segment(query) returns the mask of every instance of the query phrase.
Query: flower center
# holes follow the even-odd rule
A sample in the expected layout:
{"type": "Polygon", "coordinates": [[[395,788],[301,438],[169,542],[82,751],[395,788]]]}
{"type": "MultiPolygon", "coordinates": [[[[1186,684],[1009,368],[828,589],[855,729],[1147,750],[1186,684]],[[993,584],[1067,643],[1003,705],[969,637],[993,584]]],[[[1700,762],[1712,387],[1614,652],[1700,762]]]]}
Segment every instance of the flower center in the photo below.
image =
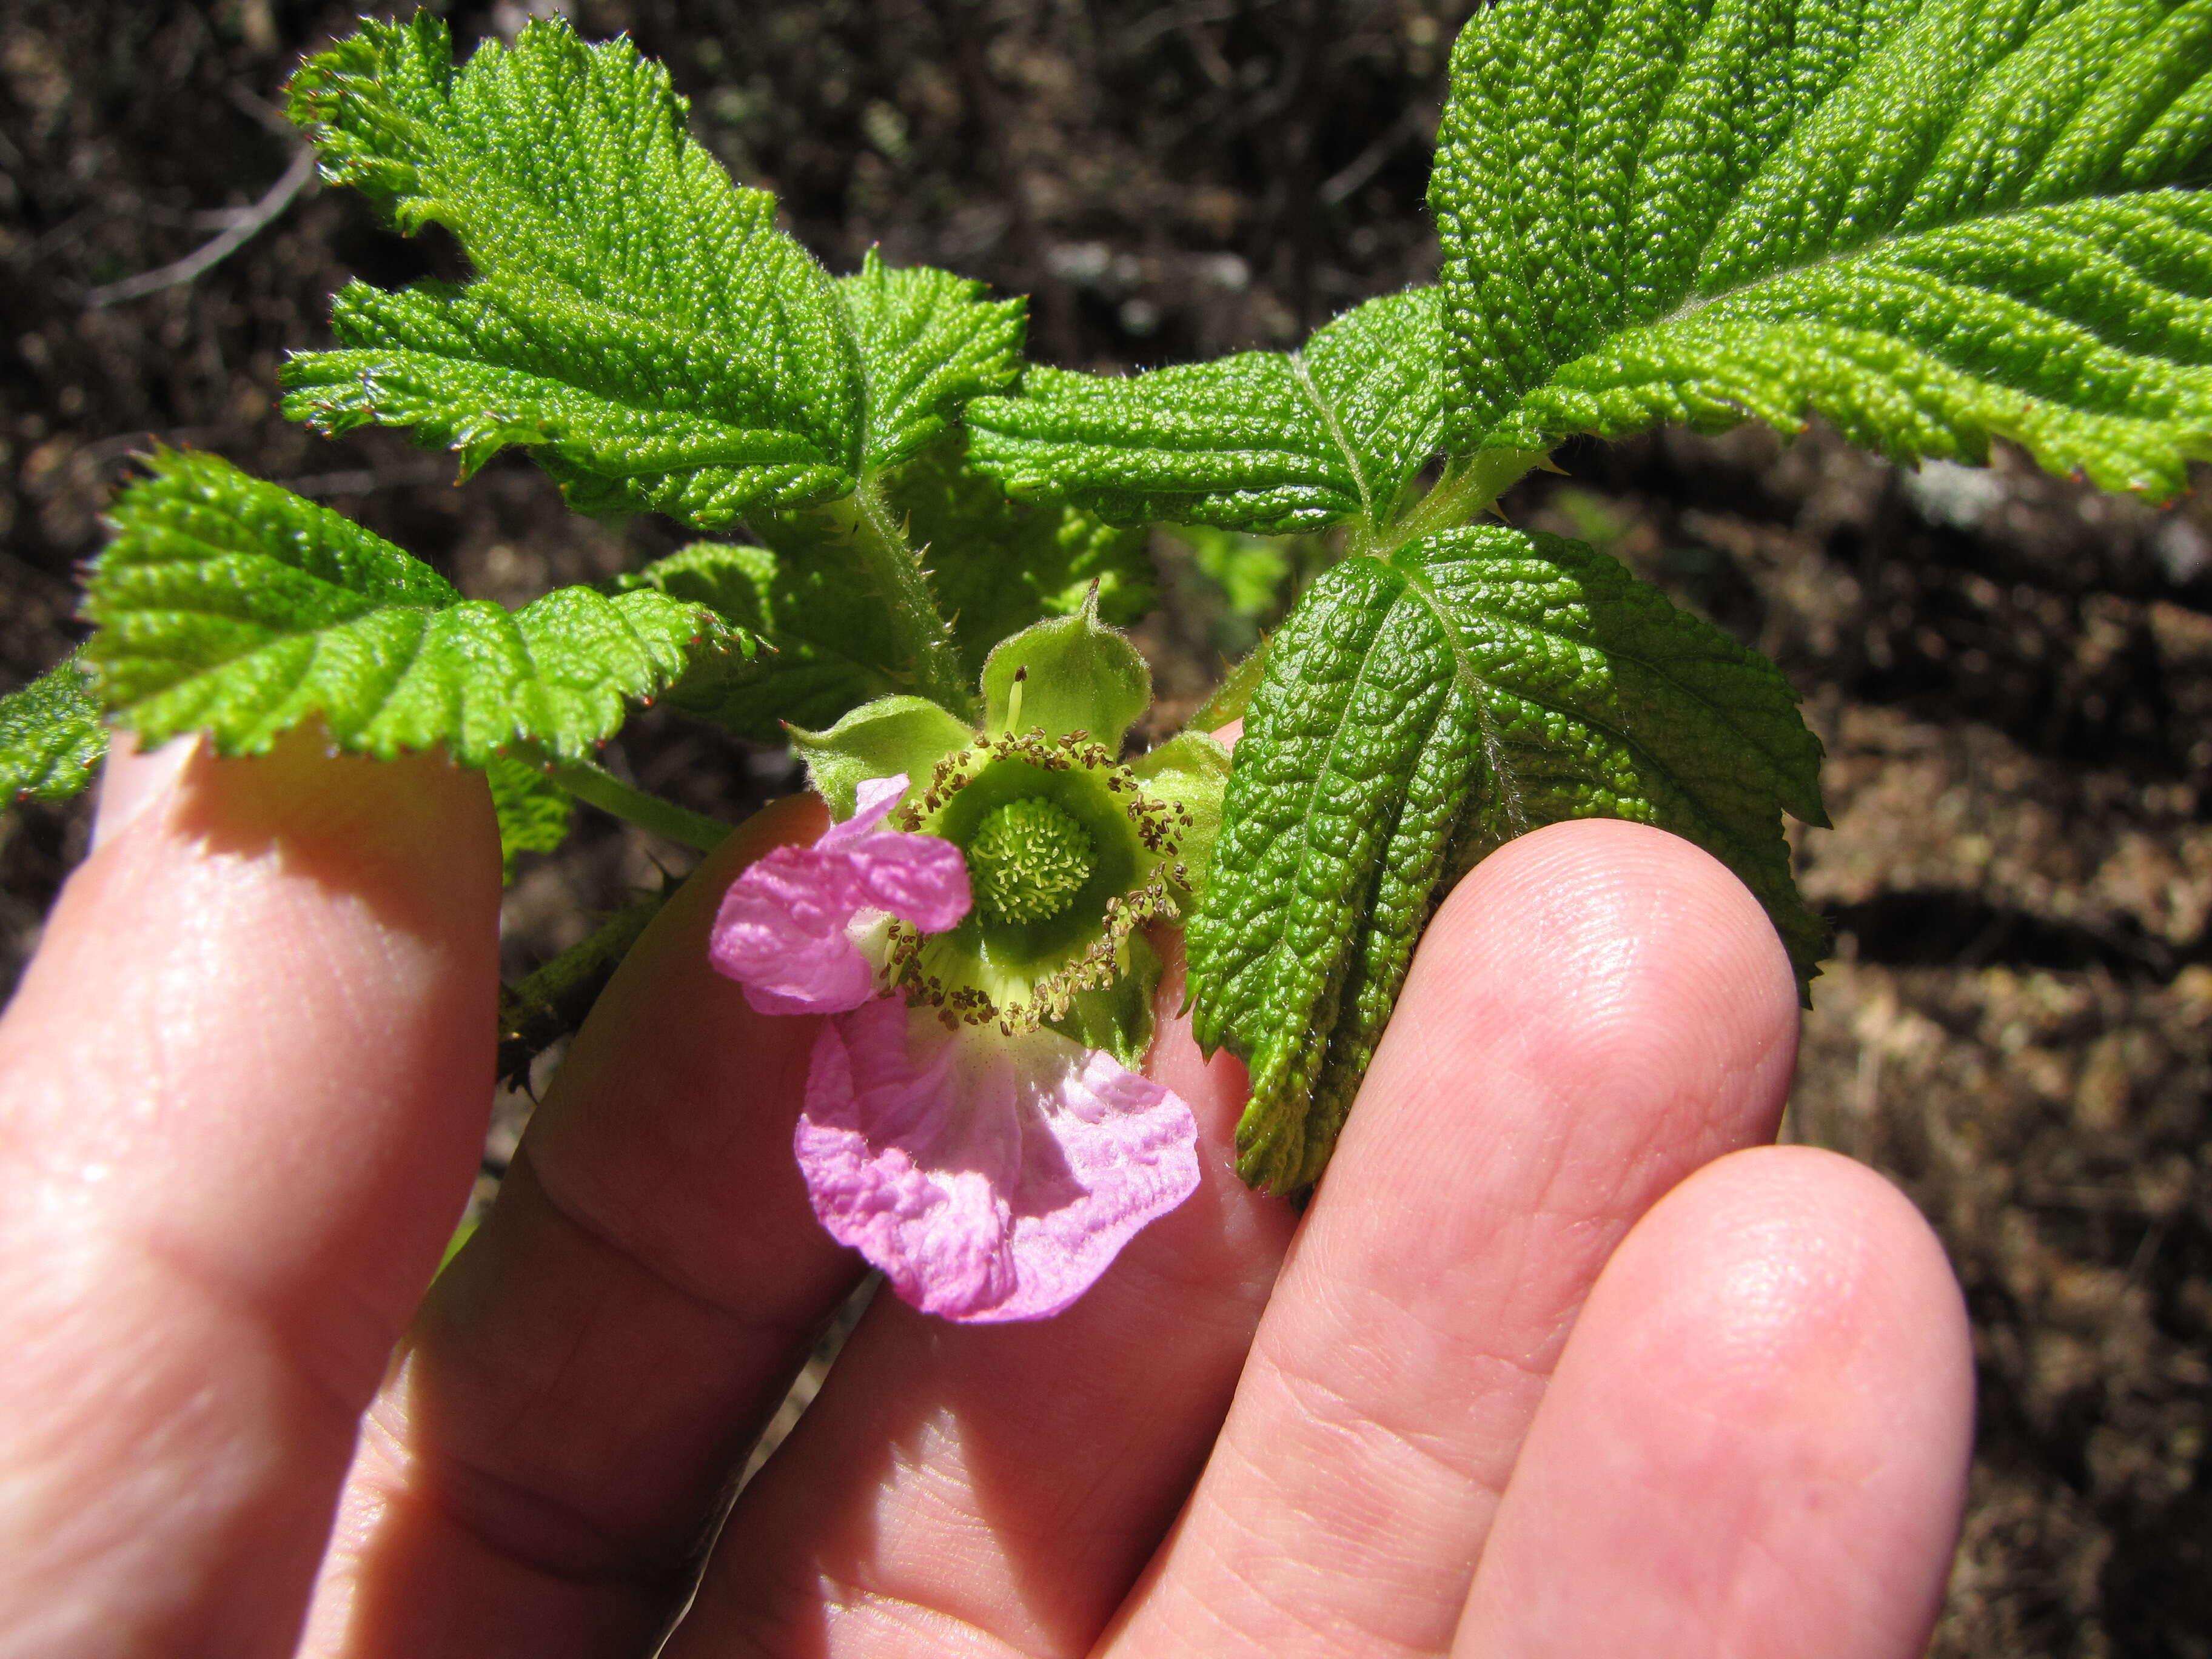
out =
{"type": "Polygon", "coordinates": [[[966,848],[972,888],[978,905],[1000,920],[1017,924],[1042,921],[1062,913],[1097,867],[1097,849],[1091,836],[1067,811],[1047,799],[1033,796],[1013,800],[993,811],[981,824],[966,848]]]}

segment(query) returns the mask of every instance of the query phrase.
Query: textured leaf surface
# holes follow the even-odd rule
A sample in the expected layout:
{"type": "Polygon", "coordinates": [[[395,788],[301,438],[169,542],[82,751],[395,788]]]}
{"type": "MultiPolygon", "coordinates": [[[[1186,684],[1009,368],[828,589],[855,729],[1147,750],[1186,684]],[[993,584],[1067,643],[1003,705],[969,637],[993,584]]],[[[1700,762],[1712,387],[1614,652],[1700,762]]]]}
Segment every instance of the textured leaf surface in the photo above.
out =
{"type": "Polygon", "coordinates": [[[1752,416],[1793,429],[1815,412],[1895,459],[1982,459],[1992,435],[2019,441],[2049,467],[2163,496],[2182,487],[2185,460],[2212,453],[2212,220],[2198,196],[2164,187],[2199,175],[2212,133],[2212,7],[2148,0],[1508,0],[1479,14],[1460,38],[1431,195],[1442,236],[1455,447],[1544,448],[1571,431],[1618,436],[1672,419],[1716,430],[1752,416]]]}
{"type": "Polygon", "coordinates": [[[438,744],[465,764],[482,767],[509,744],[525,741],[560,757],[584,757],[621,726],[628,699],[654,695],[682,672],[692,646],[748,650],[751,645],[702,607],[651,590],[608,596],[585,587],[560,588],[517,612],[465,599],[427,566],[342,517],[204,454],[162,452],[154,476],[124,490],[112,510],[115,538],[94,565],[84,611],[100,628],[85,650],[120,721],[155,742],[188,730],[208,730],[223,754],[260,752],[289,726],[319,718],[339,746],[382,757],[438,744]]]}
{"type": "MultiPolygon", "coordinates": [[[[781,742],[784,724],[823,730],[862,703],[905,690],[898,641],[875,591],[873,574],[838,525],[818,512],[763,516],[752,526],[769,546],[698,544],[617,580],[618,590],[647,586],[702,605],[773,647],[749,660],[723,657],[702,659],[668,695],[672,704],[759,742],[781,742]]],[[[1097,584],[1101,617],[1117,625],[1133,622],[1152,605],[1151,568],[1143,532],[1110,527],[1079,509],[1009,501],[994,483],[963,465],[957,437],[934,444],[888,477],[884,505],[932,566],[929,579],[971,684],[994,645],[1044,617],[1074,615],[1097,584]]]]}
{"type": "Polygon", "coordinates": [[[927,267],[896,270],[884,266],[871,249],[859,274],[839,280],[835,287],[853,319],[869,395],[865,465],[877,470],[905,461],[943,433],[951,415],[970,398],[1008,389],[1020,377],[1025,328],[1025,301],[985,301],[983,284],[927,267]]]}
{"type": "Polygon", "coordinates": [[[748,658],[726,654],[701,657],[666,695],[670,704],[755,741],[776,744],[783,740],[782,723],[825,728],[853,708],[902,689],[890,670],[896,657],[896,642],[880,609],[865,603],[870,576],[848,543],[795,516],[767,526],[777,546],[698,543],[617,580],[618,592],[651,588],[700,605],[769,647],[748,658]]]}
{"type": "Polygon", "coordinates": [[[1209,1046],[1225,1042],[1251,1063],[1254,1093],[1238,1134],[1246,1179],[1286,1192],[1317,1177],[1394,1004],[1421,930],[1449,879],[1504,841],[1553,821],[1604,816],[1650,823],[1693,839],[1729,864],[1765,904],[1802,975],[1810,974],[1825,933],[1796,894],[1779,811],[1824,823],[1818,791],[1819,744],[1797,716],[1795,694],[1774,668],[1581,543],[1485,526],[1424,539],[1385,561],[1355,557],[1326,574],[1268,647],[1261,687],[1248,711],[1203,906],[1189,937],[1199,1038],[1209,1046]]]}
{"type": "Polygon", "coordinates": [[[733,185],[714,158],[690,138],[665,70],[623,40],[587,46],[561,21],[531,23],[510,48],[489,44],[456,71],[444,26],[421,13],[410,25],[364,22],[359,33],[306,64],[293,84],[292,113],[314,134],[327,177],[370,192],[406,232],[435,221],[457,234],[479,276],[464,288],[428,283],[393,295],[355,282],[338,296],[332,320],[342,349],[297,356],[285,369],[286,413],[332,433],[369,422],[414,428],[418,442],[458,450],[466,470],[510,442],[527,445],[585,512],[663,511],[707,526],[847,493],[866,463],[904,453],[930,435],[959,398],[1009,380],[1021,332],[1018,306],[976,302],[973,286],[934,272],[887,273],[876,264],[838,289],[796,243],[775,228],[772,197],[733,185]]]}
{"type": "Polygon", "coordinates": [[[965,464],[957,440],[934,446],[901,470],[888,484],[888,505],[929,566],[931,585],[951,624],[963,665],[974,676],[996,643],[1045,617],[1073,615],[1096,583],[1100,618],[1113,625],[1127,627],[1154,605],[1152,571],[1144,530],[1111,526],[1076,507],[1010,501],[996,483],[965,464]]]}
{"type": "Polygon", "coordinates": [[[1443,434],[1442,337],[1436,293],[1425,289],[1370,301],[1316,332],[1299,353],[1252,352],[1123,379],[1032,368],[1019,398],[980,399],[967,410],[973,464],[1002,481],[1013,495],[1070,500],[1121,525],[1166,520],[1271,533],[1316,529],[1349,520],[1375,529],[1389,523],[1407,487],[1436,452],[1443,434]]]}
{"type": "Polygon", "coordinates": [[[107,748],[107,734],[88,671],[77,652],[17,692],[0,697],[0,805],[23,799],[57,801],[70,798],[86,787],[107,748]]]}

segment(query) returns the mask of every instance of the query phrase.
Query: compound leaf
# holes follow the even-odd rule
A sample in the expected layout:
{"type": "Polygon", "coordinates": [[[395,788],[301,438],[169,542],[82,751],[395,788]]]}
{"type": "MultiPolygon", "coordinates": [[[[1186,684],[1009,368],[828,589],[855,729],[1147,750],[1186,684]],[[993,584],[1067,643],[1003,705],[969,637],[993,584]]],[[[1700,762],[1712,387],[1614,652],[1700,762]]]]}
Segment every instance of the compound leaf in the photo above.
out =
{"type": "Polygon", "coordinates": [[[27,799],[52,802],[69,799],[87,786],[107,748],[107,735],[90,673],[79,650],[20,690],[0,697],[0,804],[27,799]]]}
{"type": "Polygon", "coordinates": [[[2101,485],[2169,495],[2183,486],[2185,460],[2212,454],[2212,216],[2195,193],[2168,188],[2200,173],[2212,132],[2212,3],[2196,0],[1510,0],[1478,14],[1459,40],[1430,200],[1439,222],[1452,396],[1451,447],[1541,450],[1573,431],[1618,437],[1672,419],[1713,431],[1754,416],[1793,430],[1815,412],[1895,459],[1983,459],[1993,435],[2018,441],[2054,471],[2077,470],[2101,485]]]}
{"type": "Polygon", "coordinates": [[[1795,694],[1776,669],[1583,544],[1490,526],[1425,538],[1384,560],[1354,557],[1324,574],[1269,646],[1237,751],[1204,901],[1188,939],[1199,1040],[1231,1047],[1252,1065],[1253,1097],[1239,1129],[1240,1170],[1254,1183],[1291,1192],[1318,1176],[1394,1005],[1421,930],[1450,879],[1504,842],[1553,821],[1603,816],[1650,823],[1691,838],[1729,864],[1765,905],[1802,976],[1824,949],[1824,929],[1796,894],[1780,812],[1825,823],[1818,788],[1819,744],[1797,716],[1795,694]]]}
{"type": "Polygon", "coordinates": [[[653,696],[682,672],[694,646],[750,651],[754,642],[700,606],[650,590],[609,596],[586,587],[559,588],[517,612],[465,599],[428,567],[345,519],[210,455],[161,450],[151,477],[125,489],[112,508],[114,538],[94,565],[83,609],[100,629],[85,650],[118,721],[154,744],[185,731],[207,730],[221,754],[261,753],[289,726],[319,718],[338,746],[381,757],[440,744],[459,762],[482,768],[508,744],[523,742],[562,758],[583,758],[621,726],[628,699],[653,696]]]}
{"type": "Polygon", "coordinates": [[[1437,451],[1443,432],[1442,337],[1437,293],[1422,289],[1370,301],[1317,331],[1298,353],[1251,352],[1120,380],[1040,368],[1029,370],[1021,398],[981,398],[967,408],[971,461],[1015,495],[1070,500],[1119,525],[1166,520],[1269,533],[1314,530],[1346,520],[1379,530],[1394,518],[1404,491],[1437,451]]]}
{"type": "MultiPolygon", "coordinates": [[[[586,46],[562,21],[532,22],[509,48],[489,44],[456,70],[445,25],[422,12],[407,25],[365,21],[357,33],[305,64],[292,84],[291,112],[317,142],[326,177],[368,191],[407,233],[434,221],[455,232],[479,276],[464,288],[426,283],[397,295],[349,283],[333,308],[340,350],[298,356],[285,368],[286,413],[333,434],[368,422],[415,428],[417,442],[458,450],[465,472],[508,443],[527,444],[580,511],[661,510],[705,526],[846,493],[864,464],[867,387],[852,319],[821,268],[773,222],[774,198],[733,184],[713,156],[689,137],[665,70],[623,40],[586,46]]],[[[977,371],[972,349],[965,368],[906,378],[898,411],[908,428],[927,426],[936,400],[977,371]]]]}

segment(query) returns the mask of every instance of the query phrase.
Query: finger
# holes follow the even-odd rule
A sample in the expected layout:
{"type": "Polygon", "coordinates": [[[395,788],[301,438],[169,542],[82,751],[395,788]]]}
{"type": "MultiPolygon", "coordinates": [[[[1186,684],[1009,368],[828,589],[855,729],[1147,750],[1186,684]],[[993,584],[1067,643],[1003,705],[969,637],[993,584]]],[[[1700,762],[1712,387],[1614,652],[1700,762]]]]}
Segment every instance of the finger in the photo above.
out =
{"type": "Polygon", "coordinates": [[[1972,1435],[1972,1363],[1964,1305],[1941,1248],[1911,1204],[1879,1176],[1832,1153],[1776,1147],[1725,1159],[1680,1186],[1634,1230],[1599,1279],[1538,1412],[1497,1519],[1453,1651],[1470,1656],[1635,1653],[1641,1659],[1911,1659],[1922,1653],[1937,1613],[1963,1504],[1972,1435]]]}
{"type": "Polygon", "coordinates": [[[1400,1004],[1262,1325],[1219,1446],[1164,1559],[1133,1604],[1115,1653],[1436,1654],[1449,1644],[1498,1495],[1583,1297],[1626,1229],[1671,1186],[1714,1156],[1771,1135],[1791,1071],[1796,1013],[1794,982],[1771,923],[1738,882],[1705,853],[1661,832],[1614,821],[1557,825],[1516,841],[1477,866],[1444,905],[1421,945],[1400,1004]]]}
{"type": "Polygon", "coordinates": [[[493,817],[481,780],[428,756],[386,763],[329,757],[303,732],[256,761],[116,755],[100,848],[70,880],[0,1032],[0,1626],[13,1644],[41,1653],[267,1653],[289,1650],[361,1410],[464,1202],[482,1145],[492,1057],[499,864],[493,817]]]}
{"type": "Polygon", "coordinates": [[[708,966],[708,924],[737,871],[773,845],[818,834],[823,809],[809,797],[771,806],[730,838],[672,896],[605,990],[532,1121],[493,1211],[434,1288],[369,1418],[310,1626],[316,1652],[555,1655],[632,1651],[668,1611],[732,1466],[775,1406],[821,1324],[862,1270],[816,1224],[792,1157],[792,1137],[816,1020],[755,1015],[738,986],[708,966]]]}
{"type": "Polygon", "coordinates": [[[768,1653],[957,1651],[1071,1656],[1086,1651],[1168,1525],[1210,1448],[1294,1220],[1288,1205],[1249,1192],[1233,1175],[1233,1122],[1247,1091],[1241,1066],[1200,1058],[1184,1020],[1167,1018],[1181,998],[1180,953],[1173,952],[1158,1002],[1163,1026],[1149,1071],[1191,1105],[1200,1128],[1201,1187],[1189,1200],[1136,1236],[1104,1277],[1068,1311],[1039,1323],[957,1328],[919,1314],[888,1296],[878,1298],[795,1433],[748,1490],[723,1532],[698,1599],[669,1650],[672,1656],[740,1651],[768,1653]]]}

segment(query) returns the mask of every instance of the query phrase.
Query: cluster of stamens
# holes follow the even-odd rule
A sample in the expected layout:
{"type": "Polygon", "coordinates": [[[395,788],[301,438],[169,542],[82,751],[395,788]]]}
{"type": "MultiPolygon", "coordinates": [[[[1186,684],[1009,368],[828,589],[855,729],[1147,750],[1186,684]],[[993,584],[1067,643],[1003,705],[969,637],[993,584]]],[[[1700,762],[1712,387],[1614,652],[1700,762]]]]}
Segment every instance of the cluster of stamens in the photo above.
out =
{"type": "MultiPolygon", "coordinates": [[[[907,923],[894,921],[889,931],[889,979],[906,988],[915,1003],[934,1007],[946,1026],[996,1024],[1009,1036],[1068,1014],[1078,993],[1109,985],[1120,969],[1123,946],[1145,921],[1179,915],[1170,884],[1188,886],[1188,870],[1176,860],[1183,835],[1194,823],[1187,807],[1146,795],[1136,776],[1106,748],[1079,729],[1056,738],[1034,728],[980,739],[942,759],[920,795],[893,815],[902,829],[916,833],[994,762],[1020,761],[1048,774],[1080,768],[1099,774],[1103,789],[1117,799],[1144,848],[1159,860],[1144,884],[1131,892],[1107,897],[1099,936],[1036,984],[1029,998],[1001,1006],[978,986],[947,983],[921,963],[927,938],[907,923]]],[[[1023,824],[1008,811],[1034,799],[1052,815],[1036,817],[1065,841],[1053,818],[1083,837],[1084,866],[1079,876],[1061,856],[1075,851],[1074,843],[1033,855],[1021,872],[1038,890],[1030,897],[1030,914],[1006,915],[1004,896],[993,893],[988,872],[977,897],[1004,919],[1018,921],[1058,915],[1091,872],[1089,840],[1071,817],[1038,796],[1012,801],[986,819],[986,830],[1002,824],[1009,836],[1023,824]]],[[[979,834],[970,852],[984,850],[987,864],[995,855],[979,834]]]]}

